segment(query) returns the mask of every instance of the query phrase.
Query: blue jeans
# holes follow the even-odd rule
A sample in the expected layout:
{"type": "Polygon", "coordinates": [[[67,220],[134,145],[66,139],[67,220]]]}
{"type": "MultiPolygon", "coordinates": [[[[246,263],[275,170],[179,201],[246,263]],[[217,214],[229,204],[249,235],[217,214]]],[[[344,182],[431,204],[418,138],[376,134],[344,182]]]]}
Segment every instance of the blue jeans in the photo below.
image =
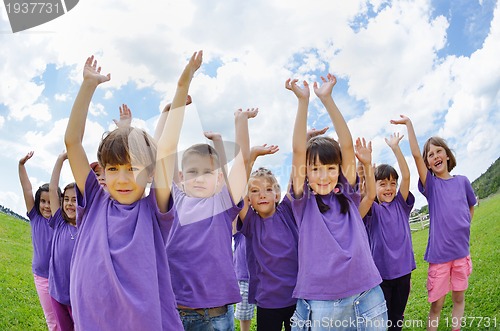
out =
{"type": "Polygon", "coordinates": [[[181,310],[180,317],[185,331],[234,331],[234,308],[232,304],[227,305],[228,309],[226,313],[216,317],[209,317],[205,309],[205,315],[203,316],[194,311],[185,310],[181,310]]]}
{"type": "Polygon", "coordinates": [[[297,303],[295,312],[292,318],[292,331],[331,331],[336,330],[351,331],[372,331],[387,330],[387,309],[383,293],[379,285],[369,290],[353,296],[336,300],[328,301],[299,299],[297,303]]]}

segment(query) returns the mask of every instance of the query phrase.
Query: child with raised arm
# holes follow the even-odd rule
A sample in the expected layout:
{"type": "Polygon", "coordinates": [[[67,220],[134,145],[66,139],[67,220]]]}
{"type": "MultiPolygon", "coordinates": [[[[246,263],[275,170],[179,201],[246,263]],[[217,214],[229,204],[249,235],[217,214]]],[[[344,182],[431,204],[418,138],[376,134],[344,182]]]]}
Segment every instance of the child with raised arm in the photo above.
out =
{"type": "Polygon", "coordinates": [[[51,255],[49,271],[49,292],[51,296],[51,301],[57,317],[61,331],[70,331],[74,330],[74,324],[72,316],[69,291],[70,283],[70,263],[77,233],[76,222],[76,210],[77,206],[75,184],[71,183],[64,188],[62,196],[62,208],[61,205],[61,196],[59,192],[59,179],[63,162],[68,158],[65,152],[59,155],[54,167],[49,185],[50,205],[52,216],[49,220],[49,224],[54,231],[51,250],[51,255]]]}
{"type": "MultiPolygon", "coordinates": [[[[300,330],[304,326],[311,327],[307,330],[359,330],[386,330],[387,310],[382,290],[380,288],[381,278],[371,256],[366,230],[358,210],[361,198],[356,188],[357,178],[354,146],[350,132],[331,95],[336,78],[329,73],[326,78],[322,77],[323,86],[314,85],[314,91],[328,112],[338,135],[338,142],[328,137],[316,137],[306,142],[307,115],[310,91],[308,83],[304,81],[302,88],[296,84],[298,80],[287,80],[285,87],[294,92],[298,99],[298,108],[293,135],[292,188],[292,209],[299,229],[299,244],[298,249],[299,263],[297,282],[293,295],[298,298],[297,305],[292,321],[292,330],[300,330]]],[[[371,166],[367,163],[365,168],[371,166]]]]}
{"type": "MultiPolygon", "coordinates": [[[[142,130],[130,127],[115,129],[103,138],[98,149],[98,161],[104,168],[107,193],[100,185],[89,165],[82,142],[89,105],[93,94],[98,85],[110,80],[110,75],[102,75],[93,56],[87,59],[83,72],[83,82],[73,106],[65,136],[66,149],[77,188],[78,211],[77,215],[78,235],[76,239],[70,273],[70,294],[75,328],[81,330],[181,330],[182,326],[176,310],[165,246],[169,224],[173,216],[162,190],[168,185],[160,169],[155,171],[157,160],[159,164],[163,161],[157,153],[154,139],[142,130]],[[153,179],[153,184],[148,196],[144,196],[146,186],[153,179]]],[[[183,72],[199,66],[193,56],[183,72]]]]}
{"type": "Polygon", "coordinates": [[[411,278],[411,273],[416,267],[412,245],[411,232],[409,224],[410,213],[415,202],[415,198],[409,189],[410,185],[410,172],[404,156],[398,144],[404,136],[397,133],[390,136],[386,141],[396,157],[401,174],[401,182],[398,190],[398,173],[393,167],[387,164],[380,164],[375,168],[376,191],[377,198],[364,218],[370,241],[370,246],[373,258],[383,280],[381,285],[388,308],[389,330],[402,330],[405,309],[410,292],[411,278]]]}
{"type": "MultiPolygon", "coordinates": [[[[234,330],[233,304],[241,300],[232,259],[232,222],[237,215],[240,209],[236,204],[240,202],[247,181],[245,167],[249,152],[248,139],[248,119],[257,115],[255,110],[235,112],[236,142],[240,149],[234,161],[226,183],[223,162],[217,150],[222,141],[214,140],[215,148],[207,144],[196,144],[187,149],[182,155],[179,176],[180,183],[175,183],[166,189],[173,202],[175,215],[167,245],[167,250],[175,295],[183,325],[185,330],[234,330]]],[[[163,169],[170,183],[174,178],[175,164],[175,155],[183,120],[184,111],[190,79],[186,80],[181,76],[160,140],[165,140],[165,148],[161,151],[167,158],[163,169]]]]}
{"type": "Polygon", "coordinates": [[[449,174],[456,165],[456,160],[454,155],[443,138],[437,137],[432,137],[427,140],[421,154],[412,122],[407,116],[401,115],[399,120],[391,120],[391,124],[403,124],[407,127],[411,151],[419,174],[419,190],[427,199],[429,207],[430,225],[428,242],[424,258],[429,264],[427,284],[428,300],[431,304],[428,320],[428,330],[437,330],[440,314],[447,294],[451,289],[453,302],[452,317],[452,330],[459,330],[463,317],[465,305],[465,291],[468,287],[468,279],[472,270],[469,245],[470,235],[470,226],[476,201],[475,193],[467,177],[449,174]]]}
{"type": "MultiPolygon", "coordinates": [[[[49,189],[49,183],[45,184],[38,188],[34,196],[32,186],[25,167],[25,163],[32,158],[34,152],[30,151],[27,155],[20,159],[18,169],[20,181],[27,210],[27,215],[30,221],[31,233],[33,249],[32,270],[36,289],[48,328],[51,331],[59,330],[57,322],[57,318],[53,309],[49,292],[49,265],[51,248],[53,231],[48,224],[48,220],[51,216],[49,189]]],[[[59,194],[62,192],[58,189],[59,194]]]]}
{"type": "Polygon", "coordinates": [[[290,198],[286,196],[280,203],[280,188],[277,180],[271,171],[265,168],[260,168],[251,173],[252,164],[258,156],[275,153],[278,149],[275,145],[267,146],[253,146],[247,171],[251,172],[248,184],[248,192],[242,209],[239,213],[239,217],[243,223],[240,231],[244,234],[250,245],[254,258],[247,263],[254,263],[254,266],[249,265],[250,277],[250,302],[257,304],[257,331],[278,331],[291,329],[290,321],[295,309],[296,300],[292,295],[296,282],[298,263],[297,247],[298,235],[297,226],[292,211],[290,198]]]}

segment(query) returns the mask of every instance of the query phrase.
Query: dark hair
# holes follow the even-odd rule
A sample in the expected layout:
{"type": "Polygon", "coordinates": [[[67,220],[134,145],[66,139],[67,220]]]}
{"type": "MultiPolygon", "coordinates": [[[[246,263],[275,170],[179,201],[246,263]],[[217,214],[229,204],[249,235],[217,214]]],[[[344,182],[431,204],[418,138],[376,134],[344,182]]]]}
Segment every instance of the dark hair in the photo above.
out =
{"type": "Polygon", "coordinates": [[[430,149],[430,145],[438,146],[443,148],[444,149],[446,153],[448,158],[447,162],[448,172],[452,171],[452,170],[456,165],[456,160],[454,155],[450,148],[448,146],[446,142],[443,138],[435,136],[434,136],[432,137],[431,137],[425,142],[422,155],[426,166],[429,168],[429,164],[427,158],[427,153],[428,155],[430,149]]]}
{"type": "Polygon", "coordinates": [[[217,169],[221,166],[219,156],[216,150],[211,146],[207,144],[195,144],[185,150],[182,156],[182,166],[184,167],[185,162],[190,156],[194,155],[198,155],[204,157],[209,157],[213,163],[214,168],[217,169]]]}
{"type": "MultiPolygon", "coordinates": [[[[339,176],[341,171],[340,167],[342,160],[341,148],[338,142],[332,138],[324,136],[318,136],[309,140],[307,144],[306,157],[306,161],[307,165],[314,165],[318,161],[322,164],[335,164],[339,165],[339,176]]],[[[341,213],[344,214],[348,212],[349,208],[349,201],[342,191],[342,187],[338,183],[333,191],[341,206],[341,213]]],[[[315,198],[321,213],[324,213],[330,209],[328,205],[324,203],[320,195],[315,194],[315,198]]]]}
{"type": "Polygon", "coordinates": [[[314,165],[318,159],[321,164],[336,164],[340,165],[342,161],[341,149],[339,143],[332,138],[324,136],[318,136],[309,140],[307,144],[306,157],[306,161],[308,165],[314,165]]]}
{"type": "Polygon", "coordinates": [[[391,178],[396,180],[397,182],[399,177],[397,171],[391,166],[387,164],[381,164],[376,167],[374,175],[375,175],[375,181],[387,179],[390,180],[391,178]]]}
{"type": "Polygon", "coordinates": [[[103,138],[98,149],[97,155],[99,164],[105,167],[109,164],[112,165],[121,165],[131,163],[132,158],[137,161],[146,168],[148,175],[152,175],[156,165],[156,145],[153,138],[147,133],[141,129],[130,127],[118,128],[106,134],[103,138]]]}
{"type": "MultiPolygon", "coordinates": [[[[35,208],[37,213],[40,215],[42,214],[40,210],[40,204],[41,196],[42,192],[49,192],[49,185],[50,184],[46,183],[39,187],[35,194],[34,204],[36,208],[35,208]]],[[[58,188],[58,196],[61,196],[61,191],[59,187],[58,188]]]]}
{"type": "Polygon", "coordinates": [[[70,219],[64,210],[63,206],[65,193],[69,189],[75,189],[75,182],[68,184],[64,187],[62,195],[60,195],[61,197],[62,202],[61,203],[61,210],[63,218],[67,223],[68,221],[69,223],[70,219]]]}

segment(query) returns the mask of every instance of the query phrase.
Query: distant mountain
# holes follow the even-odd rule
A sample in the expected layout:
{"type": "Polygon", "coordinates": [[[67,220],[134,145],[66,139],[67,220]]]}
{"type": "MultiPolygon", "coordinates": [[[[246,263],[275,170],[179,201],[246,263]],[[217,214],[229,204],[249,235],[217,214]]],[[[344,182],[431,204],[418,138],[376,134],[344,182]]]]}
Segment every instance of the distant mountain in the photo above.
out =
{"type": "Polygon", "coordinates": [[[500,156],[482,175],[472,182],[472,186],[474,189],[477,196],[481,199],[485,198],[489,196],[498,192],[500,187],[500,156]]]}

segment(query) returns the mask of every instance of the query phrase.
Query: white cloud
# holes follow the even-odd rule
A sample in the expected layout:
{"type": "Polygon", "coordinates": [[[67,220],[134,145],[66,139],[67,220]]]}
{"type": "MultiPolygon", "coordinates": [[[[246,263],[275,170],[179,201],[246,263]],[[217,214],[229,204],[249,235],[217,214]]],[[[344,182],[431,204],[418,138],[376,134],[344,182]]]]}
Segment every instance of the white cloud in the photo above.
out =
{"type": "MultiPolygon", "coordinates": [[[[172,98],[178,76],[193,50],[204,49],[204,65],[194,79],[190,90],[202,130],[219,131],[229,142],[234,139],[233,112],[239,108],[259,107],[260,114],[249,122],[252,144],[278,144],[281,151],[258,162],[283,169],[281,177],[286,183],[292,131],[297,103],[293,94],[284,89],[284,81],[290,77],[312,80],[329,70],[348,84],[348,95],[338,86],[333,94],[350,127],[353,137],[364,136],[374,141],[374,158],[384,162],[391,157],[382,138],[395,131],[406,133],[403,127],[391,126],[388,121],[402,113],[411,116],[420,140],[435,134],[443,134],[457,151],[458,170],[473,179],[486,169],[476,161],[487,164],[498,157],[500,147],[492,135],[500,122],[498,117],[500,76],[492,73],[500,72],[500,16],[497,4],[489,34],[482,46],[469,57],[441,56],[437,53],[447,45],[448,21],[443,17],[434,17],[430,0],[313,1],[286,0],[239,2],[215,1],[164,1],[136,2],[83,0],[66,15],[26,32],[0,34],[0,70],[2,77],[0,101],[8,111],[0,117],[2,149],[11,161],[7,168],[0,168],[3,174],[13,174],[19,155],[36,148],[37,167],[45,169],[36,176],[47,179],[57,155],[63,147],[62,140],[68,118],[60,118],[53,105],[41,95],[54,82],[40,80],[47,64],[52,63],[58,68],[71,68],[69,80],[77,86],[81,83],[83,63],[88,55],[95,54],[104,73],[111,72],[111,81],[98,88],[103,96],[92,101],[84,141],[91,160],[95,158],[98,143],[105,129],[114,128],[107,115],[115,114],[119,105],[108,106],[123,85],[138,87],[132,98],[144,87],[159,94],[158,111],[172,98]],[[214,60],[221,65],[216,70],[206,65],[214,60]]],[[[319,127],[331,124],[314,95],[311,99],[310,124],[319,127]]],[[[53,97],[60,104],[77,96],[73,85],[57,91],[53,97]]],[[[134,125],[144,126],[151,134],[155,128],[156,118],[147,119],[135,114],[134,125]]],[[[4,182],[20,195],[16,176],[10,175],[4,182]]],[[[6,15],[1,10],[0,28],[9,30],[6,15]]],[[[414,166],[409,158],[412,175],[412,190],[416,189],[414,166]]],[[[406,137],[401,143],[403,150],[408,150],[406,137]]],[[[63,172],[63,183],[71,176],[63,172]]],[[[188,120],[185,125],[196,124],[188,120]]]]}

